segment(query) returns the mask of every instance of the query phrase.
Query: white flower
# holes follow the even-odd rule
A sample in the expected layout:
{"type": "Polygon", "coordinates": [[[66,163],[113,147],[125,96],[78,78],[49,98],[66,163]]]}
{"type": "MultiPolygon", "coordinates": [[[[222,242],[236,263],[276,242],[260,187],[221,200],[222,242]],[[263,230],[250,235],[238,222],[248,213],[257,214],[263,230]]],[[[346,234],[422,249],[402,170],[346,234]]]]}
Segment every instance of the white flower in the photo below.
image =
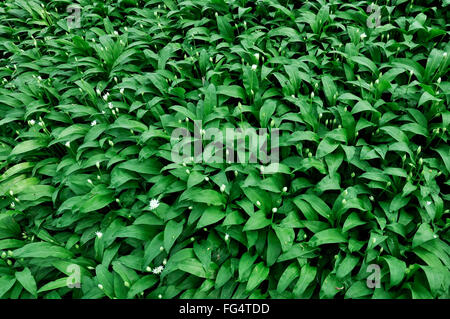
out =
{"type": "Polygon", "coordinates": [[[35,124],[35,120],[33,119],[29,121],[30,123],[30,125],[34,125],[35,124]]]}
{"type": "Polygon", "coordinates": [[[272,212],[275,213],[277,212],[277,208],[275,206],[273,209],[272,207],[272,212]]]}
{"type": "Polygon", "coordinates": [[[91,126],[95,126],[97,124],[96,120],[95,120],[91,122],[91,126]]]}
{"type": "Polygon", "coordinates": [[[108,98],[108,96],[106,93],[104,96],[103,94],[103,98],[106,102],[108,98]]]}
{"type": "Polygon", "coordinates": [[[66,147],[70,147],[70,141],[67,141],[65,144],[66,147]]]}
{"type": "Polygon", "coordinates": [[[120,94],[122,94],[123,96],[124,92],[124,88],[121,88],[120,90],[120,94]]]}
{"type": "Polygon", "coordinates": [[[153,210],[157,208],[160,204],[158,200],[156,199],[151,199],[150,204],[149,203],[150,210],[153,210]]]}
{"type": "Polygon", "coordinates": [[[15,206],[15,203],[13,202],[11,202],[10,206],[13,210],[15,206]]]}
{"type": "Polygon", "coordinates": [[[259,56],[260,58],[259,53],[255,53],[254,55],[257,60],[259,60],[259,56]]]}
{"type": "Polygon", "coordinates": [[[99,231],[98,231],[94,233],[96,234],[94,235],[96,235],[98,239],[101,239],[103,235],[103,233],[99,231]]]}
{"type": "Polygon", "coordinates": [[[87,179],[87,182],[92,185],[93,183],[91,179],[87,179]]]}
{"type": "Polygon", "coordinates": [[[115,36],[119,35],[118,31],[114,31],[114,35],[117,35],[115,36]]]}
{"type": "MultiPolygon", "coordinates": [[[[162,299],[162,295],[160,293],[158,296],[159,299],[162,299]]],[[[216,14],[217,14],[217,13],[216,12],[216,14]]]]}
{"type": "Polygon", "coordinates": [[[159,266],[153,269],[152,272],[154,274],[159,274],[164,270],[164,266],[162,265],[160,266],[159,266]]]}
{"type": "Polygon", "coordinates": [[[431,201],[427,201],[426,204],[428,206],[429,206],[433,203],[431,201]]]}
{"type": "Polygon", "coordinates": [[[251,68],[254,72],[257,68],[257,65],[255,64],[253,64],[251,68]]]}
{"type": "Polygon", "coordinates": [[[363,32],[360,36],[361,39],[363,39],[367,37],[368,36],[364,33],[363,32]]]}
{"type": "Polygon", "coordinates": [[[101,95],[101,92],[97,87],[96,92],[98,95],[101,95]]]}
{"type": "Polygon", "coordinates": [[[225,235],[225,241],[228,241],[230,236],[229,235],[227,232],[225,235]]]}
{"type": "Polygon", "coordinates": [[[226,187],[223,183],[220,188],[220,191],[223,192],[225,191],[226,187]]]}
{"type": "Polygon", "coordinates": [[[113,105],[112,102],[109,102],[108,104],[108,108],[111,109],[113,109],[113,105]]]}
{"type": "Polygon", "coordinates": [[[443,55],[444,58],[447,57],[447,52],[444,52],[443,55]]]}

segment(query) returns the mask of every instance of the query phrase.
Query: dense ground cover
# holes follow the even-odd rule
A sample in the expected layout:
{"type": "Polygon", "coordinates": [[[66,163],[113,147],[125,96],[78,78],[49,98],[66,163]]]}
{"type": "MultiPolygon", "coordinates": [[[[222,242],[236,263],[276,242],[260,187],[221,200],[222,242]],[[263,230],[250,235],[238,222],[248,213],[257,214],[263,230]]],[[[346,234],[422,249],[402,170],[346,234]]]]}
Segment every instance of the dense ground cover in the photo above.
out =
{"type": "Polygon", "coordinates": [[[450,285],[449,180],[450,170],[448,52],[448,1],[311,1],[230,1],[218,0],[110,1],[88,0],[71,1],[8,0],[0,2],[0,298],[385,298],[448,298],[450,285]],[[202,160],[181,163],[172,159],[171,151],[184,140],[173,138],[174,130],[184,128],[194,134],[194,121],[201,121],[203,129],[266,128],[270,135],[279,130],[279,166],[262,163],[213,163],[202,160]]]}

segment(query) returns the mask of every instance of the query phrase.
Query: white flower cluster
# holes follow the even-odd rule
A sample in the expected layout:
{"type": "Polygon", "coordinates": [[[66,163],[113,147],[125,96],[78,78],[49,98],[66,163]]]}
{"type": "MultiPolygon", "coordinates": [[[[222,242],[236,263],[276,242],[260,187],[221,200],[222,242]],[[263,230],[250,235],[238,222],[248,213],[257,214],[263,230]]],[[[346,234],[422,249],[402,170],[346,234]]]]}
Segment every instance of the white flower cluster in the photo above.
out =
{"type": "Polygon", "coordinates": [[[158,200],[156,199],[151,199],[149,206],[150,210],[153,210],[157,208],[160,204],[158,200]]]}
{"type": "Polygon", "coordinates": [[[162,265],[161,265],[157,267],[152,270],[152,273],[158,275],[164,270],[164,266],[162,265]]]}

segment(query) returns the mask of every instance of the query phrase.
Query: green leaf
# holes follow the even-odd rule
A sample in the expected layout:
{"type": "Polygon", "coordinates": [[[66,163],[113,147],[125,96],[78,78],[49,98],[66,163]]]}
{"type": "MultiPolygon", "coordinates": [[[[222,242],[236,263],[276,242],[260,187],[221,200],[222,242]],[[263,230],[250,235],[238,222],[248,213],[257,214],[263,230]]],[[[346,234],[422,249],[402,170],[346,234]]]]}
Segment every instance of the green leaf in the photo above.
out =
{"type": "Polygon", "coordinates": [[[182,221],[178,223],[173,220],[170,220],[166,225],[164,232],[164,248],[168,253],[175,242],[182,232],[183,230],[183,226],[184,222],[182,221]]]}
{"type": "Polygon", "coordinates": [[[24,268],[24,270],[20,272],[16,272],[15,274],[16,278],[26,290],[34,296],[37,296],[37,287],[36,282],[29,269],[30,268],[24,268]]]}
{"type": "Polygon", "coordinates": [[[43,148],[47,146],[47,142],[43,140],[27,140],[16,145],[9,155],[11,157],[14,155],[19,155],[28,152],[37,150],[43,148]]]}
{"type": "Polygon", "coordinates": [[[197,228],[202,228],[206,226],[208,226],[217,222],[224,218],[226,214],[220,208],[211,206],[206,209],[203,213],[197,225],[197,228]]]}
{"type": "Polygon", "coordinates": [[[14,256],[18,258],[43,258],[54,257],[64,259],[72,258],[73,253],[66,249],[62,247],[56,246],[46,242],[37,242],[35,243],[30,243],[20,248],[13,251],[14,256]]]}
{"type": "Polygon", "coordinates": [[[12,287],[15,283],[16,282],[16,278],[9,276],[3,276],[1,277],[0,278],[0,298],[4,296],[12,287]]]}
{"type": "Polygon", "coordinates": [[[317,268],[312,266],[308,264],[306,264],[301,268],[299,280],[297,282],[293,290],[294,295],[298,297],[301,297],[311,283],[312,283],[316,276],[317,272],[317,268]]]}
{"type": "Polygon", "coordinates": [[[434,233],[429,224],[421,224],[418,229],[413,238],[412,245],[413,249],[414,248],[428,241],[432,240],[436,238],[434,233]]]}
{"type": "Polygon", "coordinates": [[[344,259],[339,265],[336,271],[336,275],[339,279],[343,278],[349,274],[350,274],[357,264],[359,260],[359,258],[355,256],[348,254],[344,259]]]}
{"type": "Polygon", "coordinates": [[[157,277],[154,275],[147,275],[140,278],[135,282],[133,284],[130,288],[129,292],[128,290],[127,298],[132,298],[150,288],[155,285],[158,281],[157,277]]]}
{"type": "Polygon", "coordinates": [[[225,262],[218,271],[215,283],[215,287],[217,288],[221,288],[224,285],[231,279],[233,274],[229,262],[225,262]]]}
{"type": "Polygon", "coordinates": [[[317,148],[316,157],[319,158],[323,157],[333,152],[339,145],[338,143],[334,141],[329,138],[324,138],[319,144],[317,148]]]}
{"type": "Polygon", "coordinates": [[[260,110],[259,114],[261,127],[267,127],[267,125],[269,121],[276,109],[277,104],[275,100],[266,100],[260,110]]]}
{"type": "Polygon", "coordinates": [[[246,288],[247,291],[252,291],[260,285],[267,277],[269,273],[269,268],[265,266],[263,262],[260,262],[254,267],[250,275],[246,288]]]}
{"type": "Polygon", "coordinates": [[[96,275],[99,282],[103,287],[103,290],[108,297],[110,298],[114,297],[114,284],[113,277],[112,273],[108,271],[108,269],[103,265],[101,264],[96,267],[96,275]]]}
{"type": "Polygon", "coordinates": [[[343,235],[339,229],[334,228],[332,229],[327,229],[314,234],[310,241],[312,244],[317,246],[326,244],[341,243],[347,242],[347,238],[343,235]]]}
{"type": "Polygon", "coordinates": [[[231,42],[234,38],[234,34],[233,29],[227,18],[224,16],[217,15],[216,17],[217,23],[218,28],[221,35],[226,41],[231,42]]]}
{"type": "Polygon", "coordinates": [[[186,199],[195,202],[203,203],[216,206],[220,206],[224,204],[225,204],[225,200],[223,196],[224,195],[222,195],[216,191],[208,189],[191,188],[187,190],[180,196],[180,200],[182,200],[186,199]]]}
{"type": "Polygon", "coordinates": [[[406,265],[403,261],[396,258],[392,256],[384,256],[383,258],[387,263],[389,267],[390,277],[390,285],[392,286],[396,286],[401,282],[405,275],[406,271],[406,265]]]}
{"type": "Polygon", "coordinates": [[[337,96],[337,88],[333,80],[330,75],[326,75],[322,77],[322,83],[325,95],[329,104],[330,105],[334,105],[335,97],[336,94],[337,96]]]}
{"type": "Polygon", "coordinates": [[[179,270],[186,272],[198,277],[205,278],[207,277],[204,269],[202,265],[197,259],[193,258],[188,258],[179,262],[177,266],[179,270]]]}
{"type": "Polygon", "coordinates": [[[50,282],[41,287],[37,292],[40,293],[66,287],[70,281],[70,277],[63,277],[50,282]]]}
{"type": "Polygon", "coordinates": [[[263,228],[271,224],[271,220],[267,219],[263,211],[258,211],[253,214],[250,217],[244,226],[243,231],[247,231],[256,230],[263,228]]]}
{"type": "Polygon", "coordinates": [[[278,292],[281,293],[294,281],[294,279],[298,277],[300,273],[300,270],[297,263],[295,262],[289,265],[285,270],[281,276],[278,282],[277,289],[278,292]]]}

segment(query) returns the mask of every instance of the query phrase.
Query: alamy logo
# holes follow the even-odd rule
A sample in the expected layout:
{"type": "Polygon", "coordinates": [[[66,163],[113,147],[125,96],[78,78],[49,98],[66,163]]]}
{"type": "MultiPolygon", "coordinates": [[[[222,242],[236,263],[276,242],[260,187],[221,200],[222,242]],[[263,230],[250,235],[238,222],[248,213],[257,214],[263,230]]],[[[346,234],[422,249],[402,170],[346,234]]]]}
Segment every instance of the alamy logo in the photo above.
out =
{"type": "Polygon", "coordinates": [[[370,28],[374,28],[380,26],[381,22],[381,11],[380,6],[379,6],[375,4],[370,4],[372,5],[369,5],[366,11],[368,13],[373,13],[368,17],[367,22],[367,27],[370,28]]]}
{"type": "Polygon", "coordinates": [[[66,284],[68,288],[80,288],[81,286],[81,271],[80,266],[76,265],[77,264],[72,264],[67,267],[66,271],[70,274],[67,279],[66,284]]]}
{"type": "Polygon", "coordinates": [[[372,289],[381,287],[381,270],[379,265],[375,264],[369,264],[367,268],[366,272],[371,272],[372,274],[368,276],[366,283],[367,283],[367,287],[372,289]]]}
{"type": "Polygon", "coordinates": [[[81,8],[78,6],[68,6],[66,10],[66,11],[71,14],[67,17],[67,24],[70,30],[71,29],[80,28],[81,26],[81,8]]]}
{"type": "Polygon", "coordinates": [[[176,163],[191,162],[198,163],[202,162],[207,163],[248,163],[275,164],[279,163],[279,130],[275,128],[267,129],[269,128],[227,128],[223,130],[216,128],[212,128],[202,129],[202,121],[194,121],[194,131],[193,136],[187,128],[178,128],[173,131],[171,135],[171,142],[172,148],[171,157],[172,161],[176,163]]]}

